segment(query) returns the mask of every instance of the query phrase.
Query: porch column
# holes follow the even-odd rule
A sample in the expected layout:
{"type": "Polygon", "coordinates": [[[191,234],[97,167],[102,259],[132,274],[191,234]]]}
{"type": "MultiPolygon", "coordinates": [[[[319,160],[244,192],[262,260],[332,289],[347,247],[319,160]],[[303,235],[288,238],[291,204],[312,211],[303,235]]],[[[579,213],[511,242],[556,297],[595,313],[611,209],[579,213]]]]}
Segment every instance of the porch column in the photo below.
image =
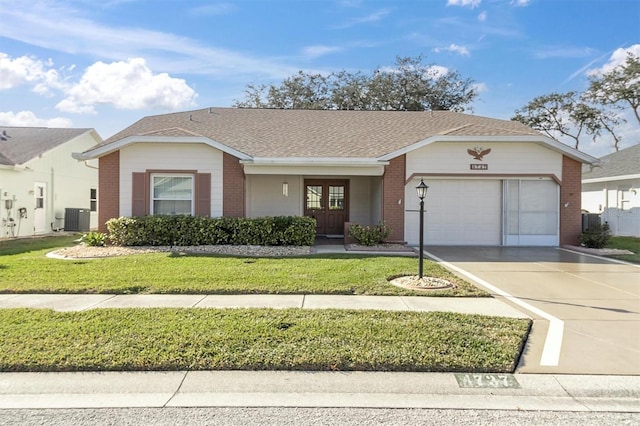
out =
{"type": "Polygon", "coordinates": [[[391,230],[391,234],[386,240],[392,242],[405,243],[404,231],[405,211],[404,201],[406,168],[406,156],[403,155],[390,160],[389,165],[385,167],[385,172],[382,178],[382,189],[383,193],[382,200],[383,204],[382,209],[382,219],[391,230]]]}

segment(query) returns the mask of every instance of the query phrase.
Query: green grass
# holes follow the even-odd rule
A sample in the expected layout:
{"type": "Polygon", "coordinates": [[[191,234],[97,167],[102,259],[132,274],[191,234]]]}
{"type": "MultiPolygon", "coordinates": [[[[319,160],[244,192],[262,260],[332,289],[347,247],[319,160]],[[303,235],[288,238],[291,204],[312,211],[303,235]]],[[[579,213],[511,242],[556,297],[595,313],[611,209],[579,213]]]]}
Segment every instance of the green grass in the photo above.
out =
{"type": "Polygon", "coordinates": [[[87,260],[61,260],[44,257],[48,251],[70,245],[77,236],[0,242],[0,293],[113,293],[120,294],[143,293],[173,294],[328,294],[391,295],[470,296],[489,296],[486,292],[457,277],[436,263],[426,260],[424,266],[425,275],[445,278],[457,284],[455,289],[425,292],[402,289],[389,284],[388,279],[400,275],[413,275],[417,274],[418,260],[412,257],[344,254],[273,258],[260,258],[211,255],[156,253],[87,260]]]}
{"type": "Polygon", "coordinates": [[[38,371],[241,370],[386,371],[507,372],[514,371],[530,326],[530,320],[511,319],[437,312],[408,312],[284,309],[99,309],[82,312],[55,312],[50,310],[0,309],[0,371],[38,371]]]}
{"type": "Polygon", "coordinates": [[[608,256],[618,259],[633,263],[640,264],[640,238],[630,237],[616,236],[610,238],[607,248],[611,248],[628,250],[634,253],[629,255],[624,255],[608,256]]]}

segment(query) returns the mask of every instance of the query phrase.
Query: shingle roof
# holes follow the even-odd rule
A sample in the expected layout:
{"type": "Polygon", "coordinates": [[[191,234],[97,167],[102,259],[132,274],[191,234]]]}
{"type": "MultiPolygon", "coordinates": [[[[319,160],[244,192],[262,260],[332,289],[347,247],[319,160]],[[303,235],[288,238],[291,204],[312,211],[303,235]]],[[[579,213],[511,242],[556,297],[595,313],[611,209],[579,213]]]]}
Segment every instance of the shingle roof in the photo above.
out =
{"type": "Polygon", "coordinates": [[[614,153],[604,156],[600,158],[601,166],[592,168],[587,165],[583,165],[583,180],[605,178],[610,177],[632,175],[640,175],[640,143],[614,153]]]}
{"type": "Polygon", "coordinates": [[[81,128],[76,129],[68,128],[19,127],[14,127],[0,126],[0,164],[5,165],[17,165],[22,164],[80,135],[92,130],[93,129],[81,128]]]}
{"type": "Polygon", "coordinates": [[[107,145],[131,136],[203,136],[252,157],[269,157],[273,158],[304,157],[311,158],[336,157],[375,158],[405,148],[435,135],[468,136],[541,136],[541,134],[520,123],[446,111],[423,112],[303,110],[221,108],[207,108],[198,110],[145,117],[92,149],[107,145]]]}

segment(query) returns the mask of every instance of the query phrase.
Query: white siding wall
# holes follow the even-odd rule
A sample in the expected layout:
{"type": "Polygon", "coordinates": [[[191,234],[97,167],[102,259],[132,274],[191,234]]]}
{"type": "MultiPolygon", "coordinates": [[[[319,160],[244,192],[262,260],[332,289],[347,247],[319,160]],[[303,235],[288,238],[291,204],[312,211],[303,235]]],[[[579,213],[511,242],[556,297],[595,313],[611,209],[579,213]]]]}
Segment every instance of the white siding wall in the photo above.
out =
{"type": "Polygon", "coordinates": [[[203,144],[172,144],[138,143],[123,148],[120,152],[120,216],[131,216],[132,210],[132,173],[150,170],[194,170],[200,173],[211,173],[211,217],[222,216],[223,206],[222,190],[223,158],[223,152],[203,144]]]}
{"type": "Polygon", "coordinates": [[[488,174],[552,174],[561,179],[562,175],[562,154],[556,152],[535,143],[463,143],[442,142],[429,145],[406,154],[406,172],[408,177],[413,173],[462,173],[480,176],[488,174]],[[481,161],[475,160],[466,151],[481,145],[484,149],[491,148],[491,152],[481,161]],[[470,170],[469,164],[488,164],[488,171],[470,170]]]}
{"type": "MultiPolygon", "coordinates": [[[[46,185],[45,226],[45,233],[64,226],[65,208],[90,208],[90,188],[98,188],[98,174],[97,169],[87,167],[83,162],[79,162],[72,158],[72,153],[85,151],[99,142],[94,139],[89,132],[59,146],[24,164],[29,169],[17,171],[0,169],[0,215],[0,219],[6,219],[7,213],[4,203],[5,198],[16,198],[10,215],[17,222],[14,228],[15,236],[28,236],[34,234],[34,219],[35,200],[33,191],[35,182],[41,182],[46,185]],[[27,218],[20,219],[17,210],[22,207],[27,208],[27,218]]],[[[8,227],[0,220],[0,238],[12,236],[8,227]]],[[[93,212],[90,217],[90,228],[97,228],[97,213],[93,212]]],[[[89,161],[90,165],[97,167],[97,161],[89,161]]]]}
{"type": "Polygon", "coordinates": [[[349,220],[350,222],[365,225],[375,224],[376,223],[371,223],[373,206],[371,204],[372,201],[370,196],[371,192],[371,180],[374,178],[364,177],[353,177],[350,179],[349,192],[350,198],[349,203],[350,213],[349,220]]]}
{"type": "Polygon", "coordinates": [[[298,176],[274,175],[249,175],[246,180],[247,192],[247,217],[253,217],[278,216],[298,216],[302,215],[303,200],[302,199],[303,188],[302,178],[298,176]],[[283,195],[283,182],[287,182],[288,186],[288,196],[283,195]]]}
{"type": "Polygon", "coordinates": [[[586,210],[590,213],[601,213],[606,204],[606,190],[604,189],[605,183],[593,183],[591,184],[583,184],[582,187],[581,206],[583,210],[586,210]]]}
{"type": "Polygon", "coordinates": [[[592,213],[602,213],[601,220],[609,224],[613,235],[630,236],[636,236],[640,237],[640,179],[631,179],[627,180],[590,183],[582,185],[582,208],[592,213]],[[625,202],[622,201],[624,196],[625,202]]]}

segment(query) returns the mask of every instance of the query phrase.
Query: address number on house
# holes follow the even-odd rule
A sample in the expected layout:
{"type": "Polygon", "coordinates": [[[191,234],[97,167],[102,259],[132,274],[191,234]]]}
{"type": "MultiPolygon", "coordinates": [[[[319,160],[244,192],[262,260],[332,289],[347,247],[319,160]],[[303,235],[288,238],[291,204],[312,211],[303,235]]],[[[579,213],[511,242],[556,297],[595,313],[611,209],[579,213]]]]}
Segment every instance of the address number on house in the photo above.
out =
{"type": "Polygon", "coordinates": [[[488,170],[488,164],[470,164],[470,169],[473,170],[488,170]]]}

